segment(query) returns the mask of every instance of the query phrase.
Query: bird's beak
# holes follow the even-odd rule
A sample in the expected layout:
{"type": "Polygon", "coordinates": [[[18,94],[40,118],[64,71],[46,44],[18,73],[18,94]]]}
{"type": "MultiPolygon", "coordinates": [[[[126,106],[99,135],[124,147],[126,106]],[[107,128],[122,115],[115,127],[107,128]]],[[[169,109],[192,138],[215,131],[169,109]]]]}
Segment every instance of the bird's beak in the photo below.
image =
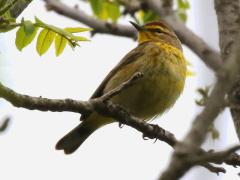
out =
{"type": "Polygon", "coordinates": [[[138,31],[143,31],[144,30],[143,26],[141,26],[134,22],[130,21],[129,21],[137,30],[138,31]]]}

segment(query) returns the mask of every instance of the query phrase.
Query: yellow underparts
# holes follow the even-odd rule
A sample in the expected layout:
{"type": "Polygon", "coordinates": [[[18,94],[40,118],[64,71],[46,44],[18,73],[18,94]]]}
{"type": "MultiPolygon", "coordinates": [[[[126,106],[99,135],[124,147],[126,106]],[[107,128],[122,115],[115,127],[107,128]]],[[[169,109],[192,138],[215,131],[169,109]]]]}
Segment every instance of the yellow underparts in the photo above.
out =
{"type": "MultiPolygon", "coordinates": [[[[107,92],[117,87],[124,82],[131,78],[135,72],[142,72],[144,76],[137,83],[130,87],[126,89],[112,99],[112,102],[120,105],[126,108],[129,112],[135,116],[147,121],[161,114],[172,106],[180,95],[184,87],[185,80],[186,76],[186,62],[182,53],[182,51],[166,43],[158,42],[148,42],[141,50],[143,55],[134,60],[130,63],[124,66],[117,71],[109,81],[106,85],[104,92],[107,92]]],[[[114,121],[110,118],[106,118],[95,113],[93,113],[89,119],[91,121],[96,123],[96,118],[99,123],[97,123],[99,127],[103,125],[114,121]]],[[[138,51],[138,47],[134,50],[138,51]]]]}
{"type": "Polygon", "coordinates": [[[118,86],[123,82],[127,80],[136,72],[141,72],[144,74],[143,78],[138,81],[135,85],[125,90],[120,94],[113,98],[113,102],[121,105],[127,108],[134,115],[140,118],[148,120],[162,113],[173,105],[178,97],[181,93],[183,89],[186,75],[186,63],[182,53],[180,50],[167,44],[159,43],[153,43],[147,44],[144,50],[146,53],[133,62],[125,66],[112,77],[106,87],[104,91],[108,91],[118,86]]]}
{"type": "MultiPolygon", "coordinates": [[[[192,65],[183,57],[182,51],[175,47],[165,42],[157,43],[156,41],[156,44],[160,47],[158,48],[162,48],[171,53],[172,52],[178,56],[182,58],[180,59],[184,58],[188,67],[192,65]]],[[[138,38],[138,43],[140,44],[145,42],[152,41],[154,39],[158,40],[157,39],[156,36],[150,33],[142,32],[140,32],[138,38]]],[[[194,76],[195,74],[194,72],[189,69],[187,69],[186,74],[186,76],[194,76]]]]}

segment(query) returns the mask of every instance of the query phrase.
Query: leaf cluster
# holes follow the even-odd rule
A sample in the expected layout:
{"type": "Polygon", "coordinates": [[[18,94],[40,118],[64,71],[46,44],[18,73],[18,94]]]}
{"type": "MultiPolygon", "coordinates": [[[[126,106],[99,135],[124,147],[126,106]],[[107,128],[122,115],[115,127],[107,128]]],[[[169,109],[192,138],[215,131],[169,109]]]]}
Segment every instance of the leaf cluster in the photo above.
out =
{"type": "Polygon", "coordinates": [[[23,10],[32,0],[10,0],[8,1],[4,0],[0,0],[0,33],[7,32],[13,29],[18,28],[16,33],[16,37],[15,42],[17,49],[21,51],[33,41],[36,36],[37,36],[36,50],[40,56],[47,52],[53,42],[54,42],[56,56],[59,56],[63,51],[67,45],[73,48],[80,45],[79,44],[80,41],[89,41],[88,39],[82,36],[74,35],[77,33],[83,32],[92,30],[89,28],[82,28],[78,27],[72,28],[65,28],[63,29],[43,22],[39,18],[35,17],[35,22],[27,20],[22,19],[20,23],[16,23],[16,18],[23,10]]]}
{"type": "Polygon", "coordinates": [[[188,21],[187,20],[187,10],[190,9],[190,5],[189,0],[178,0],[177,3],[178,8],[177,9],[177,13],[180,19],[184,22],[188,21]]]}
{"type": "Polygon", "coordinates": [[[17,18],[21,12],[33,1],[31,0],[0,0],[0,15],[1,17],[10,18],[17,18]]]}
{"type": "Polygon", "coordinates": [[[141,10],[136,13],[137,21],[142,24],[146,24],[145,23],[157,20],[160,18],[156,13],[151,10],[141,10]]]}
{"type": "Polygon", "coordinates": [[[117,22],[118,19],[121,15],[120,10],[120,6],[118,2],[113,0],[89,0],[89,2],[91,6],[93,12],[95,16],[102,20],[109,20],[113,22],[117,22]]]}
{"type": "Polygon", "coordinates": [[[15,43],[18,50],[21,51],[32,42],[37,35],[38,31],[40,31],[37,38],[36,50],[40,56],[47,52],[53,42],[54,42],[56,56],[59,56],[63,51],[67,45],[68,45],[73,48],[77,46],[79,46],[79,42],[82,41],[89,41],[88,39],[82,36],[78,36],[74,34],[87,31],[89,31],[92,29],[88,28],[83,28],[79,27],[71,28],[64,28],[64,29],[45,23],[39,19],[40,18],[35,17],[35,22],[34,22],[27,20],[22,19],[21,23],[17,23],[16,24],[15,19],[9,18],[4,19],[6,18],[1,17],[0,22],[0,32],[6,32],[11,30],[15,28],[18,28],[16,35],[15,43]]]}
{"type": "Polygon", "coordinates": [[[77,33],[92,30],[88,28],[79,28],[81,27],[73,28],[66,28],[62,29],[52,25],[47,24],[40,20],[39,18],[35,17],[35,22],[28,21],[22,20],[22,21],[19,28],[16,33],[16,38],[15,42],[16,46],[20,51],[24,48],[31,43],[36,36],[39,29],[41,29],[39,34],[38,35],[37,39],[36,48],[37,51],[40,56],[47,52],[53,42],[54,42],[55,48],[55,52],[56,56],[58,56],[62,53],[65,48],[67,44],[73,48],[79,45],[78,42],[81,41],[88,41],[88,39],[84,37],[80,36],[76,36],[75,33],[77,33]]]}
{"type": "MultiPolygon", "coordinates": [[[[89,3],[92,9],[93,14],[98,18],[102,20],[111,20],[112,22],[116,22],[124,13],[121,13],[120,9],[123,9],[123,12],[126,4],[126,2],[122,3],[121,2],[120,0],[88,0],[89,3]]],[[[160,18],[156,13],[151,10],[145,8],[141,8],[133,14],[131,14],[137,22],[142,24],[160,19],[160,18]]],[[[178,17],[184,22],[186,22],[187,18],[187,11],[190,7],[190,5],[189,0],[176,0],[176,5],[177,9],[176,9],[178,17]]],[[[127,2],[129,3],[131,3],[132,2],[127,2]]]]}
{"type": "Polygon", "coordinates": [[[11,8],[17,3],[17,0],[10,0],[8,1],[4,0],[0,0],[0,15],[1,17],[12,18],[11,14],[10,13],[11,8]]]}

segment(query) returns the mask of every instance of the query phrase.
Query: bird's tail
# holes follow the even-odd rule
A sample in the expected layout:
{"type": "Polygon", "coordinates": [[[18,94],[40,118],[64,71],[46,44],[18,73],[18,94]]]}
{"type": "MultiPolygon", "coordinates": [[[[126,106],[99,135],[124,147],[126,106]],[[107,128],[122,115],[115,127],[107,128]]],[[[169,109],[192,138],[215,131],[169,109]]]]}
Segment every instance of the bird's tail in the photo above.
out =
{"type": "Polygon", "coordinates": [[[64,150],[65,154],[70,154],[74,152],[91,134],[97,129],[97,127],[91,126],[88,123],[88,121],[83,121],[81,124],[76,127],[62,138],[57,142],[56,147],[57,150],[64,150]]]}
{"type": "Polygon", "coordinates": [[[106,124],[110,123],[110,122],[107,118],[94,113],[91,117],[91,118],[84,120],[81,124],[76,127],[62,138],[57,142],[56,147],[57,150],[64,150],[65,154],[70,154],[74,152],[93,132],[102,126],[106,124]]]}

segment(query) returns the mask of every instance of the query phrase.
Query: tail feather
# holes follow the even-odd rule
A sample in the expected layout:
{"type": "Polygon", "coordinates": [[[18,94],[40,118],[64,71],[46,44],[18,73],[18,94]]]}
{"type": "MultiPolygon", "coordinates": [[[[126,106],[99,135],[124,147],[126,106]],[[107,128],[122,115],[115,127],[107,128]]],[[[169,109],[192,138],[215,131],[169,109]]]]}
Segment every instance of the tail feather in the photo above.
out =
{"type": "Polygon", "coordinates": [[[89,126],[90,125],[86,123],[88,122],[83,121],[83,122],[71,131],[57,142],[56,147],[57,150],[64,150],[65,154],[69,154],[73,153],[86,139],[97,129],[95,127],[89,126]]]}

